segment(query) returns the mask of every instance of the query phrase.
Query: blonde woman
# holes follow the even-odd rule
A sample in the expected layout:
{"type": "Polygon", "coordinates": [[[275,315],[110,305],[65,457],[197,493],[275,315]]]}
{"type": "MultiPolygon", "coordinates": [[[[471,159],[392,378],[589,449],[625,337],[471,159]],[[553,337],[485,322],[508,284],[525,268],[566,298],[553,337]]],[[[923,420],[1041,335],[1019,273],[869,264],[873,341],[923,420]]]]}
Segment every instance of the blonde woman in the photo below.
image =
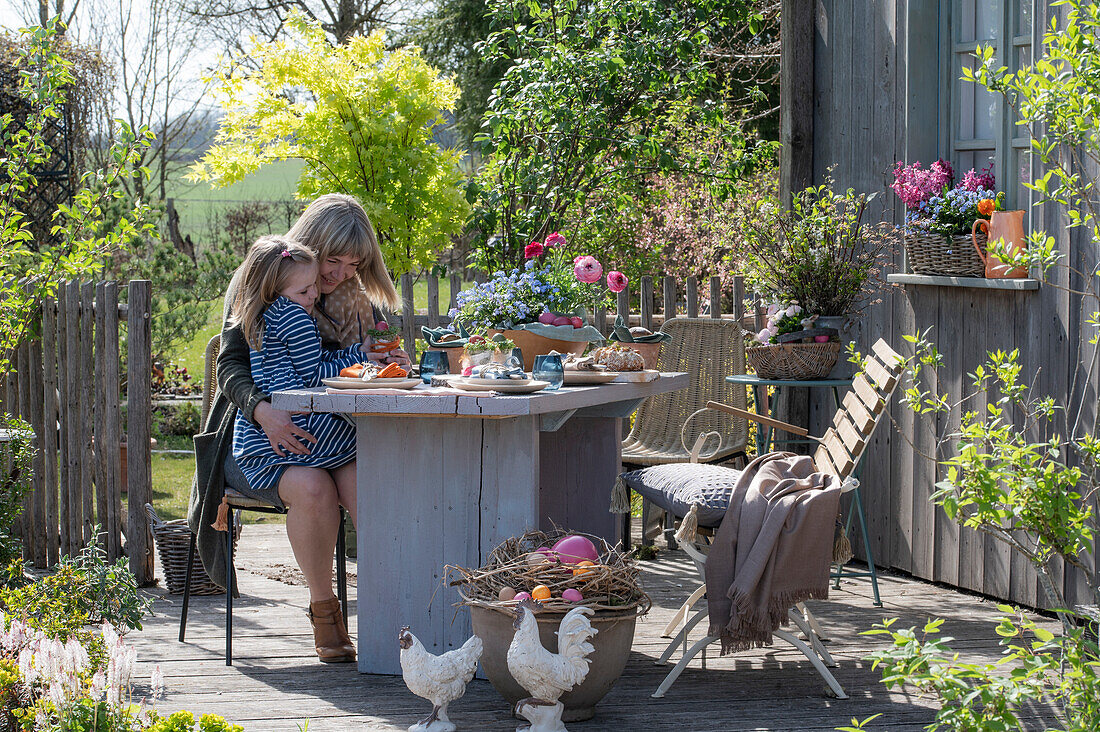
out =
{"type": "MultiPolygon", "coordinates": [[[[241,327],[227,321],[243,272],[238,270],[226,293],[226,321],[218,363],[218,389],[202,435],[195,437],[197,468],[189,513],[190,528],[196,532],[203,565],[213,580],[225,586],[224,541],[212,527],[226,485],[287,510],[287,531],[293,553],[308,585],[316,649],[321,661],[354,660],[341,637],[332,637],[331,628],[345,624],[332,588],[332,561],[339,525],[339,507],[343,505],[356,520],[356,488],[354,462],[330,470],[295,466],[283,470],[276,490],[255,491],[230,453],[237,414],[261,430],[275,455],[307,455],[318,439],[288,413],[271,407],[269,394],[258,388],[252,375],[249,347],[241,327]]],[[[301,243],[315,254],[318,266],[314,315],[320,336],[328,348],[347,348],[366,341],[366,333],[380,318],[377,307],[395,307],[398,299],[367,214],[355,198],[331,193],[312,202],[285,238],[301,243]]],[[[384,354],[365,353],[363,357],[408,364],[408,354],[399,350],[384,354]]]]}

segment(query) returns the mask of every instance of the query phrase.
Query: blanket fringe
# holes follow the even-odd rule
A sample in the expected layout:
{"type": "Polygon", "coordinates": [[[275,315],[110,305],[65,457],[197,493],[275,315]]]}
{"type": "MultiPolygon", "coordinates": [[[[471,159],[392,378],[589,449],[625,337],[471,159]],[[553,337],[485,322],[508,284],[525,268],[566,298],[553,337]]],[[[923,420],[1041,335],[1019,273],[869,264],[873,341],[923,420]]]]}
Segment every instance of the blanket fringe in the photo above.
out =
{"type": "Polygon", "coordinates": [[[217,510],[217,514],[215,522],[211,525],[214,530],[222,532],[228,531],[228,515],[230,507],[227,497],[223,495],[222,500],[217,510]]]}
{"type": "Polygon", "coordinates": [[[772,632],[782,626],[788,626],[790,622],[788,611],[797,604],[809,600],[826,600],[829,596],[829,585],[824,586],[780,593],[772,597],[770,605],[762,610],[751,606],[747,595],[731,595],[734,605],[735,616],[724,626],[711,623],[707,634],[720,637],[721,642],[721,655],[757,648],[771,646],[773,642],[772,632]]]}
{"type": "Polygon", "coordinates": [[[630,499],[630,488],[620,475],[616,480],[611,492],[609,512],[620,514],[628,514],[631,512],[630,499]]]}
{"type": "Polygon", "coordinates": [[[698,505],[693,503],[688,513],[681,522],[680,526],[674,537],[681,543],[692,543],[696,540],[698,524],[698,505]]]}

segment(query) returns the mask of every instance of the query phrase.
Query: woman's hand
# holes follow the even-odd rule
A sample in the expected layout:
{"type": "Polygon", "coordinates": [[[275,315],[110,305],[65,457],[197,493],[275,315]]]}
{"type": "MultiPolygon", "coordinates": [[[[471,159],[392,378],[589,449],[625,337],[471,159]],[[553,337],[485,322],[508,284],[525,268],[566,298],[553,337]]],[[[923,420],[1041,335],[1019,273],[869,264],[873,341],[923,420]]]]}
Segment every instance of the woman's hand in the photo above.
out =
{"type": "Polygon", "coordinates": [[[363,356],[365,360],[374,362],[380,366],[393,363],[406,367],[411,364],[411,359],[407,352],[399,348],[387,352],[379,353],[363,350],[363,356]]]}
{"type": "Polygon", "coordinates": [[[291,419],[291,413],[273,408],[269,402],[261,401],[254,407],[253,418],[260,426],[276,454],[285,458],[285,452],[302,455],[309,455],[310,449],[303,441],[314,444],[318,441],[313,435],[296,425],[291,419]]]}

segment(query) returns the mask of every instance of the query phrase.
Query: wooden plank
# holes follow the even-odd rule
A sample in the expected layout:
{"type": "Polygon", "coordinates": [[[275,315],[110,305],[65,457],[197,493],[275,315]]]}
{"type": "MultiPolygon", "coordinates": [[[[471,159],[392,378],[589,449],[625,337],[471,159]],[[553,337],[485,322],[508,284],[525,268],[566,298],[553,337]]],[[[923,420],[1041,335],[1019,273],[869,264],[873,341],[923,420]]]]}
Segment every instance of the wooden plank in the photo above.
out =
{"type": "MultiPolygon", "coordinates": [[[[81,389],[80,408],[80,420],[82,427],[80,431],[81,497],[82,512],[81,531],[84,542],[88,542],[92,536],[95,506],[95,498],[93,448],[92,442],[93,404],[94,397],[88,393],[88,386],[81,389]]],[[[90,282],[83,282],[80,288],[80,343],[81,352],[80,363],[90,370],[93,366],[94,338],[94,285],[90,282]]],[[[94,374],[91,382],[94,386],[94,374]]]]}
{"type": "Polygon", "coordinates": [[[58,435],[57,322],[57,307],[54,298],[47,298],[43,305],[42,357],[43,369],[42,389],[43,411],[43,429],[42,449],[44,460],[45,508],[44,529],[46,536],[47,565],[51,566],[57,563],[59,556],[58,477],[58,435]]]}
{"type": "Polygon", "coordinates": [[[800,191],[813,182],[814,90],[814,45],[815,31],[814,22],[815,4],[795,0],[782,0],[780,12],[782,19],[780,34],[781,39],[780,82],[780,200],[785,209],[791,206],[791,191],[800,191]]]}
{"type": "Polygon", "coordinates": [[[820,445],[814,452],[813,457],[815,467],[818,471],[838,476],[842,473],[834,464],[830,458],[828,450],[824,445],[820,445]]]}
{"type": "Polygon", "coordinates": [[[105,425],[106,406],[104,326],[106,305],[105,286],[104,282],[98,282],[95,289],[95,310],[94,385],[94,405],[93,442],[94,452],[96,521],[98,525],[101,544],[105,549],[108,545],[107,534],[108,527],[107,514],[107,474],[106,451],[103,444],[106,432],[105,425]]]}
{"type": "MultiPolygon", "coordinates": [[[[1014,317],[1004,318],[1004,313],[1012,313],[1015,299],[1020,295],[1004,291],[987,291],[983,300],[983,308],[986,318],[986,327],[981,329],[986,352],[1001,348],[1007,343],[1012,343],[1014,339],[1014,317]]],[[[988,535],[983,535],[985,564],[983,583],[983,591],[997,598],[1009,598],[1010,586],[1010,568],[1012,551],[1008,545],[988,535]]],[[[1074,602],[1073,597],[1068,597],[1069,601],[1074,602]]],[[[1081,395],[1087,399],[1089,395],[1081,395]]]]}
{"type": "Polygon", "coordinates": [[[449,275],[450,290],[449,297],[449,306],[448,311],[458,309],[458,304],[457,297],[462,288],[462,279],[460,274],[456,272],[449,275]]]}
{"type": "Polygon", "coordinates": [[[853,391],[849,391],[845,395],[842,401],[842,405],[858,431],[865,436],[870,433],[874,427],[875,419],[866,409],[863,404],[853,391]]]}
{"type": "MultiPolygon", "coordinates": [[[[942,291],[938,293],[940,299],[939,318],[935,332],[945,360],[945,368],[941,369],[940,389],[949,393],[951,401],[958,399],[964,387],[962,375],[973,368],[964,363],[965,345],[962,340],[966,317],[960,317],[960,313],[966,312],[969,297],[960,298],[955,291],[942,291]]],[[[943,509],[937,507],[934,512],[935,528],[935,548],[933,556],[933,579],[957,586],[964,570],[960,555],[963,540],[958,523],[949,517],[943,509]]],[[[937,420],[937,434],[957,432],[959,428],[959,418],[957,412],[949,415],[938,415],[937,420]]],[[[973,341],[978,337],[975,333],[969,340],[973,341]]]]}
{"type": "MultiPolygon", "coordinates": [[[[29,421],[31,408],[31,397],[29,372],[30,368],[30,343],[29,333],[25,330],[22,340],[16,348],[17,378],[17,413],[24,421],[29,421]]],[[[22,514],[14,523],[22,538],[23,555],[24,561],[33,562],[34,554],[33,493],[27,490],[22,497],[22,514]]]]}
{"type": "Polygon", "coordinates": [[[738,275],[733,278],[732,300],[733,302],[733,313],[735,317],[739,322],[744,317],[745,311],[745,286],[743,276],[738,275]]]}
{"type": "MultiPolygon", "coordinates": [[[[30,344],[30,367],[28,375],[29,385],[30,413],[29,420],[36,436],[36,449],[33,461],[32,539],[33,549],[33,560],[36,567],[42,569],[48,566],[47,538],[45,505],[47,486],[45,466],[45,448],[46,425],[44,420],[43,391],[43,354],[41,332],[30,344]]],[[[40,327],[42,320],[40,307],[35,319],[40,327]]]]}
{"type": "Polygon", "coordinates": [[[688,317],[696,318],[699,317],[699,304],[698,281],[695,276],[688,276],[686,283],[686,309],[688,317]]]}
{"type": "Polygon", "coordinates": [[[440,322],[439,303],[439,282],[437,277],[430,272],[425,275],[427,282],[427,312],[428,326],[432,328],[438,327],[440,322]]]}
{"type": "Polygon", "coordinates": [[[665,275],[662,280],[663,314],[666,321],[677,316],[677,312],[676,285],[674,277],[665,275]]]}
{"type": "Polygon", "coordinates": [[[605,305],[601,304],[596,308],[594,315],[594,320],[593,324],[596,329],[606,336],[609,334],[607,316],[607,309],[605,305]]]}
{"type": "Polygon", "coordinates": [[[80,422],[81,380],[81,369],[71,368],[71,364],[78,362],[80,357],[79,283],[72,281],[66,284],[64,306],[66,314],[66,360],[60,363],[60,372],[66,383],[65,398],[61,407],[62,416],[66,426],[66,438],[63,455],[67,470],[66,498],[68,511],[66,531],[69,538],[69,552],[75,555],[83,546],[82,519],[83,515],[81,482],[81,432],[83,428],[80,422]]]}
{"type": "Polygon", "coordinates": [[[875,384],[882,392],[887,393],[893,390],[897,383],[898,377],[885,368],[876,358],[868,356],[865,360],[864,365],[864,370],[867,375],[871,377],[875,384]]]}
{"type": "Polygon", "coordinates": [[[873,351],[878,357],[889,371],[895,375],[899,374],[903,367],[904,358],[890,347],[884,339],[878,339],[872,346],[873,351]]]}
{"type": "Polygon", "coordinates": [[[716,276],[712,276],[709,281],[709,306],[711,318],[720,318],[722,313],[721,294],[722,294],[721,279],[716,276]]]}
{"type": "Polygon", "coordinates": [[[882,412],[885,402],[863,374],[857,374],[853,380],[853,391],[869,411],[876,415],[882,412]]]}
{"type": "Polygon", "coordinates": [[[152,538],[143,506],[152,501],[150,439],[151,423],[151,283],[146,280],[131,280],[128,289],[127,344],[127,428],[128,518],[126,527],[127,547],[130,568],[141,587],[154,582],[152,538]]]}
{"type": "Polygon", "coordinates": [[[120,470],[129,468],[121,465],[120,443],[121,439],[119,376],[120,354],[118,288],[117,282],[109,281],[104,286],[105,305],[104,316],[104,371],[103,380],[105,413],[104,417],[105,433],[99,448],[104,451],[104,458],[107,468],[106,496],[107,500],[107,551],[112,561],[122,557],[122,531],[125,521],[121,500],[121,479],[120,470]]]}
{"type": "Polygon", "coordinates": [[[617,315],[622,316],[627,322],[629,328],[630,306],[630,290],[629,285],[616,295],[616,311],[617,315]]]}
{"type": "Polygon", "coordinates": [[[865,440],[849,418],[846,411],[839,410],[834,421],[834,427],[845,446],[857,462],[866,445],[865,440]]]}
{"type": "MultiPolygon", "coordinates": [[[[937,478],[936,463],[926,458],[919,457],[913,461],[912,474],[901,479],[912,482],[911,501],[912,530],[908,538],[912,553],[912,572],[919,577],[931,580],[934,574],[934,557],[936,538],[935,507],[929,499],[937,478]]],[[[941,303],[938,291],[923,293],[909,293],[914,305],[915,328],[921,331],[938,322],[941,303]]],[[[925,455],[934,455],[935,446],[933,436],[919,417],[913,428],[913,439],[919,452],[925,455]]],[[[928,382],[931,389],[939,389],[935,374],[928,374],[928,382]]]]}
{"type": "Polygon", "coordinates": [[[647,275],[641,277],[640,284],[640,304],[639,309],[641,317],[641,326],[653,331],[653,300],[654,296],[653,285],[653,277],[647,275]]]}
{"type": "Polygon", "coordinates": [[[854,461],[844,446],[840,438],[834,429],[830,428],[825,434],[822,440],[822,445],[826,448],[833,463],[838,468],[840,477],[847,477],[851,472],[855,465],[854,461]]]}
{"type": "Polygon", "coordinates": [[[415,362],[417,357],[415,342],[416,337],[415,322],[414,293],[412,276],[409,272],[401,275],[402,317],[401,326],[404,349],[415,362]]]}

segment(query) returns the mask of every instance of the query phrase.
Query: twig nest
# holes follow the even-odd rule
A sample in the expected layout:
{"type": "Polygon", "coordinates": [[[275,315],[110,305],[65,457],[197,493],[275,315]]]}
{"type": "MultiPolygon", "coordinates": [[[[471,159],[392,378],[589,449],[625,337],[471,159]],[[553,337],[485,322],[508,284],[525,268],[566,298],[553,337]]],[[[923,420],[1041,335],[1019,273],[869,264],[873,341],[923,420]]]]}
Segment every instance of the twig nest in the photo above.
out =
{"type": "Polygon", "coordinates": [[[572,588],[568,588],[562,592],[562,599],[567,602],[578,603],[584,599],[582,593],[576,589],[572,588]]]}

